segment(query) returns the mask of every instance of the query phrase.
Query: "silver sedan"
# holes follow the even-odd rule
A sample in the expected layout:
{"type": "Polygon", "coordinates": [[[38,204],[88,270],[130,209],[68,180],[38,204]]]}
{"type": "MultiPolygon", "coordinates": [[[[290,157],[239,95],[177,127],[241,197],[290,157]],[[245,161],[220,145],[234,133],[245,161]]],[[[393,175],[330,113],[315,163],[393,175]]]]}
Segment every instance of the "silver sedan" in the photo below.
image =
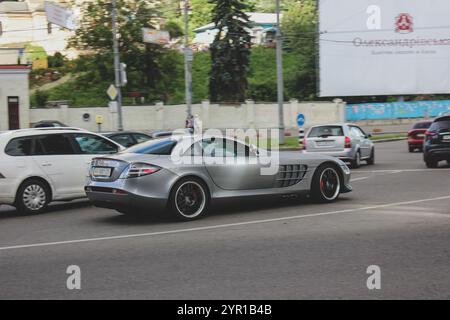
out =
{"type": "Polygon", "coordinates": [[[146,213],[150,214],[165,209],[174,217],[180,220],[191,220],[200,218],[206,214],[212,201],[252,197],[265,197],[272,195],[282,198],[288,196],[309,195],[318,202],[333,202],[343,193],[350,192],[350,170],[341,160],[323,155],[303,154],[299,152],[267,151],[228,137],[198,137],[192,136],[176,136],[142,143],[113,156],[95,158],[91,164],[89,180],[85,188],[87,195],[93,204],[99,207],[110,208],[125,214],[146,213]]]}

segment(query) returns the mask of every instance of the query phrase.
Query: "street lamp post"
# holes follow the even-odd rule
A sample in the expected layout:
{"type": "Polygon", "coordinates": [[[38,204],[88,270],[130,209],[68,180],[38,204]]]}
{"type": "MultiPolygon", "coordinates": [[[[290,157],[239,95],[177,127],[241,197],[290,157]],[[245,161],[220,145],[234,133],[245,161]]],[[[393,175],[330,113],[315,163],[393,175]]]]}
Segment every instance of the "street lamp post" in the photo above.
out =
{"type": "Polygon", "coordinates": [[[191,51],[189,47],[188,18],[189,8],[189,4],[188,0],[184,0],[184,53],[185,75],[185,98],[187,110],[187,114],[189,117],[192,116],[192,78],[191,65],[193,56],[191,51]]]}
{"type": "Polygon", "coordinates": [[[112,0],[112,27],[113,49],[114,60],[115,82],[115,86],[117,90],[117,102],[118,124],[118,131],[123,131],[122,103],[121,84],[120,74],[121,72],[120,63],[119,46],[117,36],[117,7],[116,0],[112,0]]]}
{"type": "Polygon", "coordinates": [[[284,114],[284,90],[283,71],[282,48],[282,38],[280,18],[280,0],[276,0],[276,14],[277,18],[276,39],[276,53],[277,75],[277,89],[279,121],[279,143],[284,145],[285,141],[285,137],[284,114]]]}

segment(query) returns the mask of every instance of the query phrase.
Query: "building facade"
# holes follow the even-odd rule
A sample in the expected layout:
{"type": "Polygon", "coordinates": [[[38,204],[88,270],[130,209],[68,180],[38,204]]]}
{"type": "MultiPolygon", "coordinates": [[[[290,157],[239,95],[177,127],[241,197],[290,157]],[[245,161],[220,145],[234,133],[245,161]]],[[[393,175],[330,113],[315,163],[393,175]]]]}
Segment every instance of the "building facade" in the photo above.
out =
{"type": "Polygon", "coordinates": [[[29,85],[29,79],[30,67],[21,65],[0,65],[0,131],[24,128],[28,128],[30,124],[30,116],[29,85]]]}

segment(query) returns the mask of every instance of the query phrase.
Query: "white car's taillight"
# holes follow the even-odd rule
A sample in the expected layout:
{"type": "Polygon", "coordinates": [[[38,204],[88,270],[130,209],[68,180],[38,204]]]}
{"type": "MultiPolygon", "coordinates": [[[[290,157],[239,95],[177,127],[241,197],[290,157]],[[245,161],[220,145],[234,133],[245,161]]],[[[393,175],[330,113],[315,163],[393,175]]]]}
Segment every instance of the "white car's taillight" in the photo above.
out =
{"type": "Polygon", "coordinates": [[[122,175],[122,178],[133,178],[140,177],[152,174],[160,170],[161,170],[161,168],[157,166],[151,164],[141,163],[132,163],[128,168],[122,175]]]}

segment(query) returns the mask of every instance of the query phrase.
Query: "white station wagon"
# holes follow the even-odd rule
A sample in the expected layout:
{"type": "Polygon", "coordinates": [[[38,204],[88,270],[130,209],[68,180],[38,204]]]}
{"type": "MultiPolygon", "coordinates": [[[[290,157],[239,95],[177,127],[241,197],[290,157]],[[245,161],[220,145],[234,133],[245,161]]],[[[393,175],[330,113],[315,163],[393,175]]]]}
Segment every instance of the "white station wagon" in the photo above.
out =
{"type": "Polygon", "coordinates": [[[123,147],[111,140],[100,135],[76,128],[37,128],[0,132],[0,204],[14,205],[18,210],[27,213],[38,213],[44,210],[51,201],[65,201],[86,197],[84,189],[89,166],[92,158],[99,155],[113,154],[123,149],[123,147]]]}

